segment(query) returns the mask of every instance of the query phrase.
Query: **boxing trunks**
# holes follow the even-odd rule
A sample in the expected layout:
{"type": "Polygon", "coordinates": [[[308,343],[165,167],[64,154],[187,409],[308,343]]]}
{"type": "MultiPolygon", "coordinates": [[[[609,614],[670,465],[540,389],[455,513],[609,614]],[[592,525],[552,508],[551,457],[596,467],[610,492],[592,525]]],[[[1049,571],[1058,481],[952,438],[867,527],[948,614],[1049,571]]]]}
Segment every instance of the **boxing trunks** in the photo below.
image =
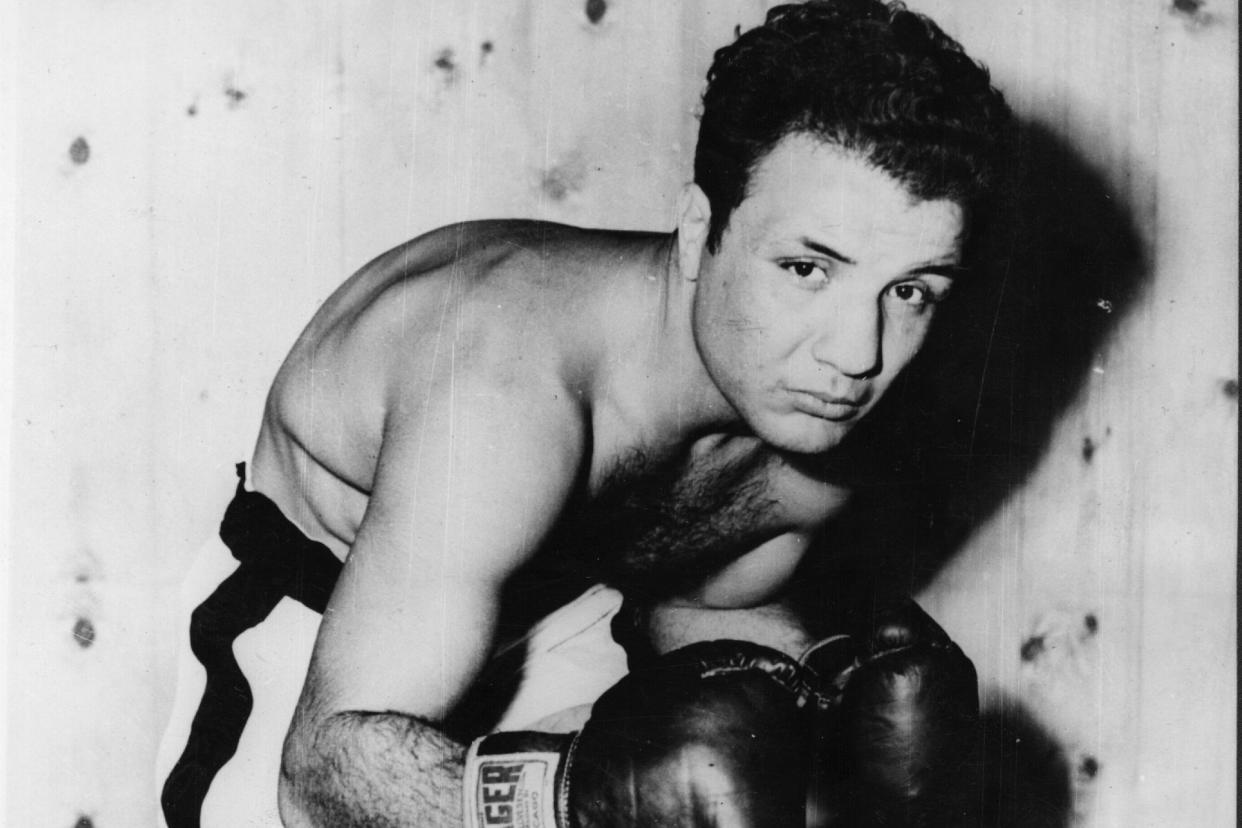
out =
{"type": "MultiPolygon", "coordinates": [[[[238,464],[238,488],[225,513],[218,537],[201,552],[181,593],[182,639],[176,699],[157,763],[163,817],[168,828],[243,826],[278,826],[277,789],[281,748],[305,678],[319,622],[342,565],[326,546],[304,536],[264,494],[245,490],[245,464],[238,464]]],[[[590,703],[626,673],[626,652],[612,639],[611,624],[622,602],[619,592],[598,584],[517,635],[502,642],[449,728],[461,739],[479,734],[470,731],[529,727],[550,730],[570,729],[579,725],[590,703]]]]}

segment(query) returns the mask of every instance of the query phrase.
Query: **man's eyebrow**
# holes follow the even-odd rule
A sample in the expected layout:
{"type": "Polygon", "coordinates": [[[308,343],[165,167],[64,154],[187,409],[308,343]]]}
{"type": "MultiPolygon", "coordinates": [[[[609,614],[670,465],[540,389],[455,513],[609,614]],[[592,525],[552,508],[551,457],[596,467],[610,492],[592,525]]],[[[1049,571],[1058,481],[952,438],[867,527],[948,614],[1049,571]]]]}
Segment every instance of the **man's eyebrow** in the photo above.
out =
{"type": "Polygon", "coordinates": [[[960,264],[954,263],[945,263],[943,264],[930,264],[917,267],[908,272],[911,275],[938,275],[950,279],[966,277],[970,272],[970,268],[960,264]]]}
{"type": "Polygon", "coordinates": [[[849,265],[857,264],[854,260],[849,258],[827,246],[808,238],[804,237],[798,241],[806,247],[828,257],[849,265]]]}
{"type": "MultiPolygon", "coordinates": [[[[908,271],[909,275],[939,275],[950,279],[965,277],[969,272],[969,268],[957,263],[930,263],[916,267],[908,271]]],[[[828,246],[804,236],[798,241],[804,246],[823,255],[849,265],[857,264],[854,260],[842,254],[828,246]]]]}

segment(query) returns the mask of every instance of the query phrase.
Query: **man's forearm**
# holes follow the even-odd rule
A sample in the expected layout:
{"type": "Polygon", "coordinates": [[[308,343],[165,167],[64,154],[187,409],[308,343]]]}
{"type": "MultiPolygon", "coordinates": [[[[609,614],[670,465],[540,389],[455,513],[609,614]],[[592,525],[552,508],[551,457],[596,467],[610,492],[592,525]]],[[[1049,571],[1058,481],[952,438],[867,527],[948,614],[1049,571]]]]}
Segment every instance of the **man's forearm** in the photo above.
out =
{"type": "Polygon", "coordinates": [[[282,821],[291,828],[331,828],[420,826],[457,828],[462,825],[462,770],[465,748],[426,722],[410,716],[394,713],[339,712],[321,721],[307,737],[291,736],[282,765],[280,800],[282,821]]]}

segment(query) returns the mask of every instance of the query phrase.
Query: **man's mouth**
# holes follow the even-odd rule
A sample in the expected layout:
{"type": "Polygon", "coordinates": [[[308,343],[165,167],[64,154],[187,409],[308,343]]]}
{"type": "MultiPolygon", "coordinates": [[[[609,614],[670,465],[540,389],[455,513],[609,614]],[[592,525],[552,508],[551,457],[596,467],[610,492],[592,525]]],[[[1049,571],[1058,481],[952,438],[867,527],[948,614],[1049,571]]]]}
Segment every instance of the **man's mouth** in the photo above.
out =
{"type": "Polygon", "coordinates": [[[801,389],[791,389],[791,394],[798,409],[813,416],[834,421],[848,421],[859,416],[870,397],[870,393],[865,391],[860,394],[849,396],[839,396],[801,389]]]}

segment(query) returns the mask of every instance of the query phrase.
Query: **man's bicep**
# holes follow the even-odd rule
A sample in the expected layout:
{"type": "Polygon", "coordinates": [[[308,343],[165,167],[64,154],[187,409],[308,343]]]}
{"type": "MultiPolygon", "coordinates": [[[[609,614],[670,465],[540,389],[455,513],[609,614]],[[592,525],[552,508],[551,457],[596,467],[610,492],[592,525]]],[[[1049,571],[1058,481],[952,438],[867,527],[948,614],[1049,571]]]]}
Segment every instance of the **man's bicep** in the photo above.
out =
{"type": "Polygon", "coordinates": [[[528,391],[519,398],[462,382],[424,412],[404,412],[387,430],[368,509],[324,617],[311,666],[308,689],[324,712],[343,710],[381,710],[401,712],[434,720],[444,716],[462,695],[488,655],[498,612],[499,594],[507,577],[536,551],[569,496],[582,456],[581,425],[567,412],[528,391]]]}

